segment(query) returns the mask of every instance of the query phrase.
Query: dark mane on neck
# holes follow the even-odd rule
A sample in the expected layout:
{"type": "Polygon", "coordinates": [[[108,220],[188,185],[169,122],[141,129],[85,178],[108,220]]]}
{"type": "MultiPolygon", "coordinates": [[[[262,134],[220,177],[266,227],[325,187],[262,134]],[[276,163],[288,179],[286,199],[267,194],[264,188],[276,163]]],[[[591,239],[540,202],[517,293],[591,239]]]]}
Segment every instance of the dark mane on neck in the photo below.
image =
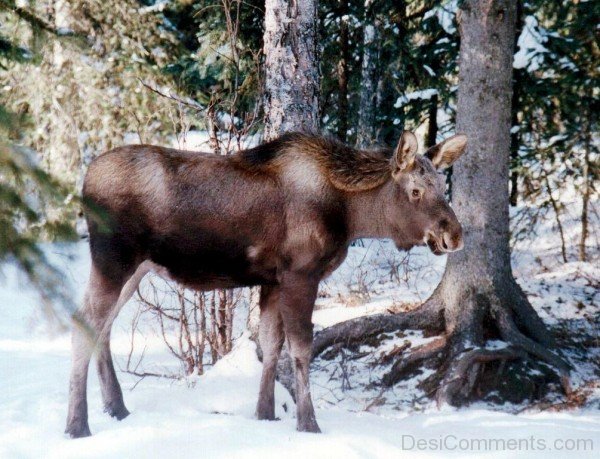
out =
{"type": "Polygon", "coordinates": [[[274,140],[266,142],[252,148],[237,152],[232,158],[239,165],[251,170],[255,170],[270,165],[279,156],[285,151],[287,146],[293,143],[298,134],[296,133],[286,133],[274,140]]]}
{"type": "Polygon", "coordinates": [[[252,171],[257,171],[276,166],[286,161],[293,161],[296,155],[305,155],[314,159],[323,169],[332,185],[337,189],[345,191],[360,191],[372,189],[381,185],[387,181],[390,176],[390,162],[391,150],[387,149],[367,150],[361,150],[350,147],[334,139],[317,135],[300,133],[287,133],[272,141],[264,143],[256,147],[236,153],[232,158],[239,166],[252,171]]]}

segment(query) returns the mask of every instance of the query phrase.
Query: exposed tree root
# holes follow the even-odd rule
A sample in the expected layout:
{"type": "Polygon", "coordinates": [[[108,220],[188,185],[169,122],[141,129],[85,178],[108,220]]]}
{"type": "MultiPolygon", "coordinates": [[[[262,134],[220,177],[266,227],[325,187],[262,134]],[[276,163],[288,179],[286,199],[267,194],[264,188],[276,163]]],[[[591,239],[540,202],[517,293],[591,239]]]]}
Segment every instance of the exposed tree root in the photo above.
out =
{"type": "Polygon", "coordinates": [[[514,316],[516,324],[522,329],[534,340],[543,346],[555,347],[555,340],[527,298],[526,294],[515,280],[512,279],[506,295],[502,300],[502,304],[508,305],[514,316]]]}
{"type": "Polygon", "coordinates": [[[570,364],[560,356],[552,352],[549,348],[544,346],[522,334],[518,329],[513,321],[511,316],[502,308],[495,308],[496,316],[496,320],[503,340],[517,346],[526,352],[539,358],[555,368],[558,371],[565,394],[569,395],[571,392],[570,379],[569,375],[571,368],[570,364]]]}
{"type": "Polygon", "coordinates": [[[490,362],[494,360],[513,360],[521,358],[527,358],[527,353],[513,346],[509,346],[504,348],[495,350],[480,348],[465,351],[460,355],[455,357],[451,362],[445,374],[441,384],[436,394],[436,399],[438,407],[447,404],[454,404],[455,396],[459,393],[466,397],[472,390],[476,384],[477,370],[480,363],[490,362]]]}
{"type": "Polygon", "coordinates": [[[559,376],[565,394],[571,394],[569,374],[571,368],[567,361],[555,351],[551,334],[527,300],[526,296],[515,281],[514,288],[505,289],[501,298],[496,291],[479,292],[473,289],[466,291],[463,296],[450,299],[465,307],[465,311],[480,311],[474,314],[466,314],[459,322],[450,323],[445,320],[444,312],[448,311],[443,300],[443,290],[438,288],[431,298],[420,307],[409,312],[390,315],[383,314],[346,321],[319,332],[314,341],[313,358],[331,346],[336,349],[363,341],[370,336],[405,329],[417,329],[440,332],[439,337],[412,350],[403,348],[398,354],[398,359],[381,381],[384,386],[392,386],[428,361],[434,361],[439,369],[437,375],[439,383],[435,396],[438,406],[445,404],[459,404],[467,400],[476,386],[484,364],[495,361],[529,360],[531,356],[553,368],[559,376]],[[506,343],[505,347],[486,349],[484,335],[484,321],[487,339],[494,335],[506,343]]]}
{"type": "Polygon", "coordinates": [[[477,301],[488,310],[493,323],[486,323],[487,329],[495,329],[495,333],[506,343],[506,347],[495,349],[487,349],[479,331],[484,326],[476,320],[466,328],[461,327],[448,337],[447,365],[435,398],[439,407],[445,403],[454,404],[466,399],[475,387],[480,371],[481,364],[497,360],[507,361],[520,359],[527,360],[529,356],[533,356],[551,366],[558,373],[565,394],[569,395],[571,391],[569,375],[571,367],[565,360],[554,351],[553,339],[545,325],[537,315],[519,287],[514,283],[515,289],[508,294],[500,295],[495,291],[483,293],[474,291],[461,299],[462,302],[477,301]],[[516,316],[523,331],[515,323],[516,316]],[[511,302],[507,297],[514,294],[511,302]]]}
{"type": "Polygon", "coordinates": [[[447,346],[447,340],[445,336],[440,336],[432,341],[416,348],[405,357],[403,357],[396,361],[388,373],[383,378],[382,383],[386,386],[391,386],[398,382],[408,372],[418,364],[427,359],[445,350],[447,346]]]}
{"type": "Polygon", "coordinates": [[[353,343],[362,342],[367,338],[382,333],[406,329],[423,329],[435,331],[442,331],[444,326],[442,303],[437,301],[429,301],[413,311],[394,314],[381,314],[353,319],[339,323],[316,333],[313,343],[313,359],[330,346],[338,345],[347,346],[353,343]]]}

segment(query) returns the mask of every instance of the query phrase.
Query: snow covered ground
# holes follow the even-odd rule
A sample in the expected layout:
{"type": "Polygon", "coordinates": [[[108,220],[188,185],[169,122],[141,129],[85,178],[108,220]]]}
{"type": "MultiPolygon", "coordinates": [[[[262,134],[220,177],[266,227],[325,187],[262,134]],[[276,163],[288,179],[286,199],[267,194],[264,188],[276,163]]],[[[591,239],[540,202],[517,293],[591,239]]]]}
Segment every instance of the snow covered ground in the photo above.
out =
{"type": "MultiPolygon", "coordinates": [[[[48,457],[52,458],[241,457],[387,458],[392,457],[515,457],[598,457],[600,449],[600,416],[599,405],[600,341],[598,333],[600,267],[596,250],[590,263],[558,261],[556,239],[551,219],[537,229],[538,237],[517,244],[514,253],[515,272],[534,305],[546,322],[581,339],[581,350],[568,355],[578,374],[575,384],[592,388],[585,406],[567,411],[522,410],[515,406],[497,407],[481,404],[459,410],[447,408],[439,411],[424,399],[416,385],[426,372],[383,393],[369,384],[381,378],[383,370],[370,364],[383,353],[408,340],[413,346],[429,339],[410,329],[373,349],[363,345],[364,357],[315,361],[310,376],[322,435],[295,432],[294,405],[286,391],[278,384],[276,393],[278,422],[256,421],[253,416],[261,370],[252,342],[240,331],[233,351],[203,375],[182,381],[151,378],[140,379],[118,371],[130,416],[119,423],[103,413],[95,369],[91,366],[88,394],[92,438],[68,440],[63,433],[66,414],[70,347],[68,334],[60,333],[50,337],[39,312],[38,298],[9,266],[0,282],[0,458],[48,457]]],[[[443,271],[445,260],[420,249],[404,254],[396,252],[389,243],[365,240],[365,246],[352,248],[346,263],[322,286],[314,319],[317,328],[362,315],[419,303],[431,293],[443,271]]],[[[77,295],[81,296],[90,266],[86,242],[76,244],[46,248],[51,260],[64,271],[77,295]]],[[[113,350],[118,368],[123,368],[130,349],[131,319],[136,307],[130,303],[118,318],[113,330],[113,350]]],[[[139,332],[146,345],[144,365],[164,368],[176,365],[150,324],[142,325],[139,332]]],[[[565,224],[572,249],[577,227],[567,219],[565,224]]],[[[238,320],[242,325],[244,311],[240,309],[238,320]]]]}

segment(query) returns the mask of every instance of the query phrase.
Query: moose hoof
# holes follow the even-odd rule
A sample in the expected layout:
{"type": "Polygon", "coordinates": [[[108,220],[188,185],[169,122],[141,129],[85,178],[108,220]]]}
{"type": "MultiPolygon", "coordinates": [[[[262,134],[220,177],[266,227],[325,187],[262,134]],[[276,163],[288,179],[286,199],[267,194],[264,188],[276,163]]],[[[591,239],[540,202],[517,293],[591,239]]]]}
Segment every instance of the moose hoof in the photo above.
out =
{"type": "Polygon", "coordinates": [[[130,413],[122,403],[115,406],[113,406],[109,404],[105,406],[105,407],[104,411],[110,415],[112,417],[120,421],[121,420],[127,417],[130,413]]]}
{"type": "Polygon", "coordinates": [[[92,436],[87,422],[80,422],[78,423],[73,423],[67,426],[65,433],[71,438],[82,438],[92,436]]]}
{"type": "Polygon", "coordinates": [[[298,421],[297,428],[298,431],[301,432],[317,433],[321,433],[321,431],[315,419],[308,419],[310,420],[302,421],[298,421]]]}
{"type": "Polygon", "coordinates": [[[263,421],[278,421],[282,420],[280,418],[273,415],[257,415],[257,419],[263,421]]]}
{"type": "Polygon", "coordinates": [[[262,409],[258,409],[256,413],[256,417],[258,420],[275,421],[281,420],[274,415],[274,409],[268,409],[264,410],[262,409]]]}

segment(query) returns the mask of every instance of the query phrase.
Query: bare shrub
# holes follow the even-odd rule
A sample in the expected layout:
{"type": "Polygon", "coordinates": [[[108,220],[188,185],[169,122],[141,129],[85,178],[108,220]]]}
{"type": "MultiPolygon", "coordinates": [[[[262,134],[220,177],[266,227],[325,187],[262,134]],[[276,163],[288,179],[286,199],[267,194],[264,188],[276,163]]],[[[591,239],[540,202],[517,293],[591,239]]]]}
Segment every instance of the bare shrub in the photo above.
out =
{"type": "Polygon", "coordinates": [[[143,377],[151,376],[178,379],[192,375],[203,375],[206,365],[212,365],[232,350],[233,340],[233,322],[235,309],[241,297],[240,290],[223,289],[212,292],[202,292],[189,290],[173,282],[157,282],[151,279],[143,290],[138,289],[136,297],[139,305],[138,312],[132,321],[131,342],[130,352],[127,359],[125,371],[136,376],[143,377]],[[181,364],[181,371],[177,373],[169,372],[151,372],[140,369],[145,353],[144,348],[134,365],[133,360],[136,347],[135,337],[141,317],[148,314],[152,323],[158,324],[160,335],[169,351],[181,364]]]}

